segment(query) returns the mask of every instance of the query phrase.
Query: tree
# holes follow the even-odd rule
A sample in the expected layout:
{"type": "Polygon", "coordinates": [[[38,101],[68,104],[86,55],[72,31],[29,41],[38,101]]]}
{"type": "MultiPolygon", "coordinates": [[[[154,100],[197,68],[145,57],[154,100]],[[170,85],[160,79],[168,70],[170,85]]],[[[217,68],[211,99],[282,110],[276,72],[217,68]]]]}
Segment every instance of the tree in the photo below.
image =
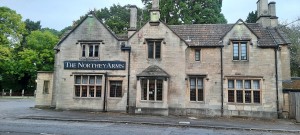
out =
{"type": "Polygon", "coordinates": [[[58,41],[58,37],[49,31],[42,31],[38,30],[36,31],[32,31],[26,38],[26,47],[17,53],[17,54],[14,58],[15,61],[14,66],[15,67],[13,70],[18,78],[18,81],[22,88],[25,88],[30,91],[33,91],[35,87],[35,82],[34,80],[36,79],[37,71],[53,71],[54,69],[54,51],[53,49],[56,44],[58,41]]]}
{"type": "MultiPolygon", "coordinates": [[[[109,8],[106,8],[106,7],[99,10],[94,9],[94,11],[93,11],[97,18],[98,18],[111,30],[116,34],[126,34],[127,32],[127,28],[129,28],[130,14],[130,8],[129,10],[130,5],[121,6],[119,5],[115,5],[115,4],[109,8]]],[[[138,8],[137,27],[139,28],[145,23],[149,20],[149,11],[146,9],[142,9],[138,8]]],[[[59,37],[63,36],[63,34],[77,25],[83,20],[85,16],[81,16],[79,20],[73,21],[73,26],[69,26],[61,30],[61,36],[59,37]]]]}
{"type": "Polygon", "coordinates": [[[110,9],[106,8],[104,8],[95,12],[96,16],[102,20],[110,29],[116,33],[123,33],[127,32],[127,29],[129,26],[130,13],[129,6],[124,6],[116,5],[114,4],[110,9]]]}
{"type": "Polygon", "coordinates": [[[295,77],[299,77],[300,75],[300,23],[293,23],[295,24],[288,25],[288,27],[285,26],[287,25],[283,25],[279,28],[282,30],[286,33],[291,42],[290,49],[290,53],[291,63],[290,61],[291,67],[291,75],[295,77]]]}
{"type": "Polygon", "coordinates": [[[21,21],[22,17],[13,10],[10,9],[6,7],[0,7],[0,77],[1,75],[0,84],[0,89],[2,89],[10,86],[10,83],[13,83],[14,81],[12,74],[14,74],[13,68],[14,61],[13,57],[15,52],[15,48],[19,46],[22,39],[22,36],[25,32],[25,26],[24,22],[21,21]],[[6,84],[5,86],[3,85],[6,84]]]}
{"type": "MultiPolygon", "coordinates": [[[[161,16],[161,20],[165,21],[166,23],[170,25],[185,24],[210,24],[223,23],[227,23],[227,21],[224,16],[221,12],[222,2],[222,0],[191,0],[185,1],[165,0],[161,0],[160,3],[161,16]]],[[[148,9],[151,9],[152,0],[142,0],[145,5],[148,9]]]]}
{"type": "Polygon", "coordinates": [[[246,20],[247,23],[256,23],[257,19],[257,11],[253,12],[253,11],[249,13],[246,20]]]}
{"type": "Polygon", "coordinates": [[[22,35],[25,31],[25,25],[22,21],[21,19],[22,19],[21,15],[17,14],[15,11],[10,9],[6,7],[0,7],[0,45],[4,45],[8,46],[13,47],[20,44],[20,42],[22,39],[22,35]]]}

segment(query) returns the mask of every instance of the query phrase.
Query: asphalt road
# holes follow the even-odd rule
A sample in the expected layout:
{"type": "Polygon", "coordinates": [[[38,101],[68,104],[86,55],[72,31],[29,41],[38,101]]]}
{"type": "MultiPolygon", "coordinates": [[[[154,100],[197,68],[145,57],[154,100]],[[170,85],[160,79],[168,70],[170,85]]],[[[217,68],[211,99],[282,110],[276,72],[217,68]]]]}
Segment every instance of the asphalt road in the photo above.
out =
{"type": "MultiPolygon", "coordinates": [[[[47,110],[41,110],[30,108],[34,106],[34,98],[24,99],[5,99],[0,97],[0,135],[65,135],[142,135],[206,135],[254,135],[273,135],[290,134],[288,133],[280,133],[264,132],[252,131],[230,130],[209,129],[182,127],[153,126],[149,125],[125,124],[120,123],[80,122],[59,121],[39,120],[35,120],[19,119],[20,117],[28,115],[43,113],[47,113],[47,110]]],[[[295,134],[289,133],[293,135],[295,134]]]]}

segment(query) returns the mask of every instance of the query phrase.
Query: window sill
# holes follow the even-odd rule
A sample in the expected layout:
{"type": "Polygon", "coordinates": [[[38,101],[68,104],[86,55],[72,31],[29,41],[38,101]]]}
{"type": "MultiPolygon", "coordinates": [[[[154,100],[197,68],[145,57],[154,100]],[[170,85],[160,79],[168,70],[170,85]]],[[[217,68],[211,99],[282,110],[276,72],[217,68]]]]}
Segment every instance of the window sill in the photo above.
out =
{"type": "Polygon", "coordinates": [[[188,101],[191,103],[199,103],[204,104],[206,102],[202,101],[188,101]]]}
{"type": "Polygon", "coordinates": [[[249,62],[249,60],[231,60],[234,62],[249,62]]]}
{"type": "Polygon", "coordinates": [[[108,97],[108,99],[117,100],[119,100],[123,98],[121,97],[108,97]]]}
{"type": "Polygon", "coordinates": [[[237,103],[231,102],[227,102],[228,105],[247,105],[256,106],[260,106],[263,104],[259,103],[237,103]]]}
{"type": "Polygon", "coordinates": [[[100,60],[100,58],[98,57],[82,57],[78,59],[82,60],[100,60]]]}
{"type": "Polygon", "coordinates": [[[147,103],[145,102],[150,103],[163,103],[163,101],[159,101],[149,100],[140,100],[140,102],[142,102],[147,103]]]}
{"type": "Polygon", "coordinates": [[[97,99],[98,100],[103,98],[101,97],[73,97],[73,99],[87,99],[92,100],[93,99],[97,99]]]}
{"type": "Polygon", "coordinates": [[[148,61],[162,61],[162,59],[160,57],[159,59],[153,58],[147,58],[148,61]]]}

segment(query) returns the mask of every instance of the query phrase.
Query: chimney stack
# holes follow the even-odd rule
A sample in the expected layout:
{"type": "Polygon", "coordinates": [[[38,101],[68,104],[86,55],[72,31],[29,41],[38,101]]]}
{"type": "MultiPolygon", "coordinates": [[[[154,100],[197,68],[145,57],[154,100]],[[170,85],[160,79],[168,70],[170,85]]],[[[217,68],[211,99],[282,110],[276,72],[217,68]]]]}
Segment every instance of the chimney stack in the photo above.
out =
{"type": "Polygon", "coordinates": [[[269,13],[271,17],[270,18],[271,23],[271,27],[277,27],[278,25],[278,17],[276,15],[276,2],[272,1],[273,2],[270,2],[268,6],[269,8],[269,13]]]}
{"type": "Polygon", "coordinates": [[[258,18],[257,23],[259,23],[264,27],[269,27],[270,25],[270,17],[268,7],[268,0],[258,0],[257,3],[257,11],[258,15],[257,13],[258,17],[257,15],[258,18]]]}
{"type": "Polygon", "coordinates": [[[128,30],[128,37],[129,37],[136,32],[137,28],[137,9],[136,5],[131,5],[130,8],[130,28],[128,30]]]}
{"type": "Polygon", "coordinates": [[[150,11],[150,24],[151,26],[155,26],[159,25],[160,16],[159,1],[160,0],[152,0],[152,9],[150,11]]]}

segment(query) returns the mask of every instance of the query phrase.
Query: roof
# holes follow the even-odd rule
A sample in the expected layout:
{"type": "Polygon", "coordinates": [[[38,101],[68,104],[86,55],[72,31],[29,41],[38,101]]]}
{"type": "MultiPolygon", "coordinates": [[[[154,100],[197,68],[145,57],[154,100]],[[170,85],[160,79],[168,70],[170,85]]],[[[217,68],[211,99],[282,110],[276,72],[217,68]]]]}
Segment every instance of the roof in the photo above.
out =
{"type": "MultiPolygon", "coordinates": [[[[189,46],[200,46],[198,47],[205,46],[212,46],[210,47],[222,46],[221,42],[220,42],[224,36],[226,34],[230,31],[235,24],[190,24],[186,25],[169,25],[170,28],[179,36],[187,42],[189,46]]],[[[256,23],[245,23],[245,24],[249,29],[251,31],[259,38],[259,44],[257,44],[261,47],[274,47],[278,45],[279,44],[289,44],[288,39],[283,32],[276,29],[269,29],[263,28],[260,24],[256,23]]]]}
{"type": "Polygon", "coordinates": [[[167,73],[162,69],[159,67],[155,65],[152,65],[150,66],[136,76],[141,77],[169,77],[168,73],[167,73]]]}
{"type": "Polygon", "coordinates": [[[291,42],[287,36],[284,32],[280,30],[275,28],[276,29],[268,29],[276,42],[276,43],[280,45],[285,44],[291,44],[291,42]]]}
{"type": "Polygon", "coordinates": [[[288,90],[300,90],[300,78],[292,78],[292,80],[286,81],[283,82],[283,89],[288,90]]]}

